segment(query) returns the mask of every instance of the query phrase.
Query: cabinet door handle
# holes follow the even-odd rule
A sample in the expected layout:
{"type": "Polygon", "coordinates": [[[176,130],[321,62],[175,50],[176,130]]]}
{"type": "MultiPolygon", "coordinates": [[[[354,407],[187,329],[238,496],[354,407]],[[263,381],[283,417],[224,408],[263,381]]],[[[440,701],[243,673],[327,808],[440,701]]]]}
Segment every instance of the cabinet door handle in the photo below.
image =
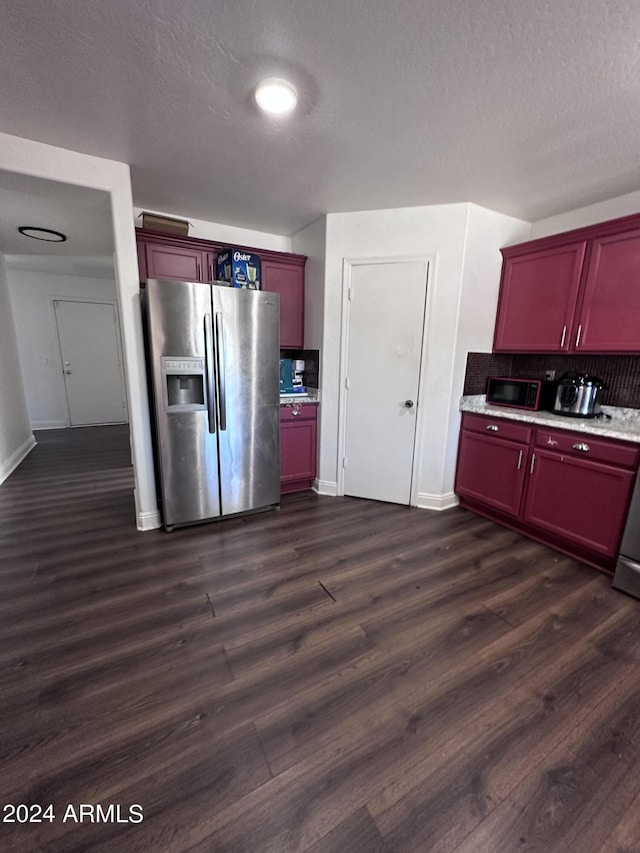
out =
{"type": "Polygon", "coordinates": [[[492,424],[487,426],[486,425],[486,430],[497,432],[499,431],[499,427],[496,425],[492,424]]]}
{"type": "Polygon", "coordinates": [[[589,452],[590,450],[590,446],[585,442],[579,442],[581,443],[576,443],[572,445],[573,449],[578,451],[585,452],[589,452]]]}
{"type": "Polygon", "coordinates": [[[567,326],[565,325],[564,324],[561,339],[560,348],[564,347],[566,336],[567,330],[567,326]]]}
{"type": "Polygon", "coordinates": [[[580,324],[577,331],[575,347],[578,348],[580,341],[582,329],[582,325],[580,324]]]}
{"type": "Polygon", "coordinates": [[[534,452],[532,455],[530,470],[530,474],[534,474],[536,456],[534,452]]]}
{"type": "Polygon", "coordinates": [[[209,279],[210,281],[214,281],[213,270],[213,265],[212,262],[209,266],[209,279]]]}
{"type": "Polygon", "coordinates": [[[197,273],[197,277],[198,281],[202,281],[201,276],[200,264],[197,260],[196,265],[197,273]]]}
{"type": "Polygon", "coordinates": [[[517,466],[517,470],[520,470],[522,465],[523,455],[523,450],[520,450],[519,453],[518,463],[517,466]]]}

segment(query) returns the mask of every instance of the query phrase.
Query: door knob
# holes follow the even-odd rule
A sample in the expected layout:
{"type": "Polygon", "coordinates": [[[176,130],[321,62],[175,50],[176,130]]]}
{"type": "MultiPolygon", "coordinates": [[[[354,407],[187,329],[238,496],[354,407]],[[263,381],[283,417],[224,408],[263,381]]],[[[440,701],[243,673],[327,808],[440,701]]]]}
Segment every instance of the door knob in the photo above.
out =
{"type": "Polygon", "coordinates": [[[411,400],[406,400],[404,403],[404,407],[408,409],[410,409],[414,406],[414,402],[411,400]]]}
{"type": "Polygon", "coordinates": [[[64,370],[65,374],[71,374],[72,371],[69,369],[64,370]]]}

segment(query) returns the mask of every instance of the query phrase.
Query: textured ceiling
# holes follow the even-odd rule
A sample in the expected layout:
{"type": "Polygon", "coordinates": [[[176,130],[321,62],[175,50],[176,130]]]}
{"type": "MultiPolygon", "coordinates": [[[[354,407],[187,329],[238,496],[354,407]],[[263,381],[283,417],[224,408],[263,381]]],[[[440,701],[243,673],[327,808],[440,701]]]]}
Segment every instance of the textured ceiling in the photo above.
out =
{"type": "Polygon", "coordinates": [[[469,201],[532,221],[640,187],[640,51],[640,3],[620,0],[412,0],[396,4],[383,0],[217,0],[106,0],[24,0],[2,3],[0,34],[0,131],[130,163],[135,203],[143,207],[289,235],[325,212],[469,201]],[[286,121],[268,120],[258,114],[251,97],[253,86],[263,76],[287,76],[301,92],[301,109],[286,121]]]}

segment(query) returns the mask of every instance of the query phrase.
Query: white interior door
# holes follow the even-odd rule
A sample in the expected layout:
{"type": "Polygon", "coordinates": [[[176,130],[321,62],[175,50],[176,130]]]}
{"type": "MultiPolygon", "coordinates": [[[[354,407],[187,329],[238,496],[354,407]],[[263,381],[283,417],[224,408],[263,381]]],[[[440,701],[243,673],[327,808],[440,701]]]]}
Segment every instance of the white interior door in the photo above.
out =
{"type": "Polygon", "coordinates": [[[54,309],[60,349],[65,388],[71,426],[126,422],[127,414],[116,313],[114,304],[67,300],[54,300],[54,309]]]}
{"type": "Polygon", "coordinates": [[[425,307],[427,278],[427,262],[418,260],[387,263],[353,264],[351,274],[347,327],[348,331],[344,457],[344,494],[410,505],[425,307]]]}

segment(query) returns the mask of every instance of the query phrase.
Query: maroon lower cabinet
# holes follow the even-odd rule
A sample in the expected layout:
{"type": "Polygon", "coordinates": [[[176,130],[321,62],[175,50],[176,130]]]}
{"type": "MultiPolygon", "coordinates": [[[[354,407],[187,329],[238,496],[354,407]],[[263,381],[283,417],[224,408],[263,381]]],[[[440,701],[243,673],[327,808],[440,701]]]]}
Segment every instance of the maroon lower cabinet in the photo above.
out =
{"type": "Polygon", "coordinates": [[[527,446],[463,429],[460,440],[456,481],[456,493],[482,502],[512,516],[519,515],[524,487],[528,450],[527,446]]]}
{"type": "Polygon", "coordinates": [[[614,559],[617,555],[634,478],[634,472],[582,458],[574,458],[566,454],[537,449],[532,456],[531,469],[523,518],[525,523],[574,543],[577,547],[614,559]]]}
{"type": "Polygon", "coordinates": [[[317,438],[317,403],[295,403],[281,406],[280,411],[281,465],[281,492],[286,493],[310,489],[316,476],[317,438]]]}
{"type": "Polygon", "coordinates": [[[463,414],[455,489],[461,505],[603,570],[610,572],[614,569],[640,455],[640,445],[567,430],[533,426],[500,418],[463,414]]]}

